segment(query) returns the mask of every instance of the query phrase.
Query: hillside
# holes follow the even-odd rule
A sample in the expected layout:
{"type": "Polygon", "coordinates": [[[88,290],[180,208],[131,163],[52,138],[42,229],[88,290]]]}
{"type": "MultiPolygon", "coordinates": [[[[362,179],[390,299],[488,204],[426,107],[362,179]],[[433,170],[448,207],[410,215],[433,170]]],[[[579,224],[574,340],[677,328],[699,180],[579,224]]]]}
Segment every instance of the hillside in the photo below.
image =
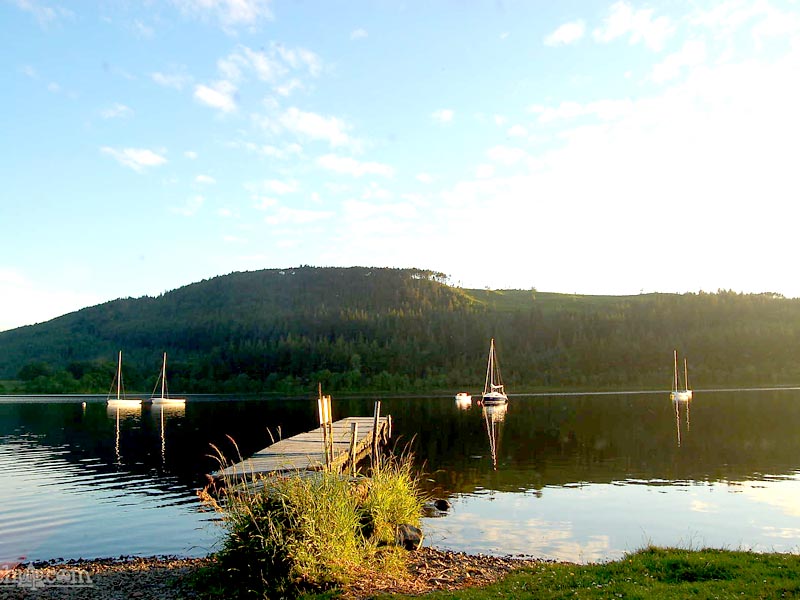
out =
{"type": "Polygon", "coordinates": [[[176,392],[306,392],[320,381],[330,390],[372,390],[481,389],[489,337],[496,337],[504,377],[512,393],[530,389],[645,388],[664,389],[670,385],[672,348],[687,356],[695,387],[738,385],[784,385],[800,383],[800,302],[766,294],[648,294],[620,297],[545,293],[532,290],[466,290],[448,286],[444,274],[417,269],[331,268],[302,268],[235,273],[188,285],[155,298],[122,299],[77,311],[45,323],[0,333],[0,379],[20,379],[27,392],[106,392],[110,383],[117,351],[122,349],[128,390],[151,391],[164,350],[170,354],[170,388],[176,392]]]}

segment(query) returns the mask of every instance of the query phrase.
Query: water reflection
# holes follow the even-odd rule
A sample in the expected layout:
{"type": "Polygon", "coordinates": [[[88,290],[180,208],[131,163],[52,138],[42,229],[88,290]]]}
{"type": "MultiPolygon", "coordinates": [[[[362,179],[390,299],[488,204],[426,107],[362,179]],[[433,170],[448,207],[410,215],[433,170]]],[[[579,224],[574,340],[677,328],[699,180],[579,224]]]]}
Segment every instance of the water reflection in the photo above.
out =
{"type": "Polygon", "coordinates": [[[686,428],[687,434],[690,429],[691,424],[690,419],[690,411],[691,401],[687,400],[673,399],[672,402],[674,406],[675,410],[676,436],[677,436],[677,446],[681,448],[681,408],[683,405],[686,418],[686,428]]]}
{"type": "Polygon", "coordinates": [[[489,441],[493,469],[497,471],[497,459],[498,441],[500,430],[500,423],[504,422],[507,411],[507,404],[503,405],[483,406],[482,413],[489,441]]]}
{"type": "Polygon", "coordinates": [[[464,393],[458,393],[455,398],[456,407],[461,410],[469,410],[472,406],[472,399],[471,395],[464,393]]]}
{"type": "Polygon", "coordinates": [[[160,434],[160,446],[161,464],[162,468],[166,466],[166,420],[185,416],[185,404],[179,403],[174,404],[154,404],[151,408],[150,413],[153,420],[158,422],[160,434]]]}
{"type": "Polygon", "coordinates": [[[122,465],[122,459],[120,437],[121,429],[120,425],[122,421],[135,419],[141,415],[141,407],[137,405],[138,406],[119,404],[107,405],[107,413],[109,417],[115,421],[115,463],[118,467],[122,465]]]}

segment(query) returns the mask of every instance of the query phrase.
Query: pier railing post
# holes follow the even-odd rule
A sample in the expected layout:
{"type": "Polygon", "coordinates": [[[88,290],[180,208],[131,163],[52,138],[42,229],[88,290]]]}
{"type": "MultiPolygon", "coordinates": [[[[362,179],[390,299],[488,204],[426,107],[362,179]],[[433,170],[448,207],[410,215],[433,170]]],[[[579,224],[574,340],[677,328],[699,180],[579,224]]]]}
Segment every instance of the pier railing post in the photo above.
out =
{"type": "Polygon", "coordinates": [[[356,469],[356,462],[357,458],[356,453],[356,448],[358,433],[358,423],[354,421],[355,422],[351,422],[350,449],[350,473],[351,477],[355,477],[356,469]]]}
{"type": "Polygon", "coordinates": [[[378,445],[378,434],[380,418],[381,402],[379,400],[375,402],[374,411],[374,416],[372,436],[372,449],[371,454],[373,471],[377,471],[379,468],[378,445]]]}

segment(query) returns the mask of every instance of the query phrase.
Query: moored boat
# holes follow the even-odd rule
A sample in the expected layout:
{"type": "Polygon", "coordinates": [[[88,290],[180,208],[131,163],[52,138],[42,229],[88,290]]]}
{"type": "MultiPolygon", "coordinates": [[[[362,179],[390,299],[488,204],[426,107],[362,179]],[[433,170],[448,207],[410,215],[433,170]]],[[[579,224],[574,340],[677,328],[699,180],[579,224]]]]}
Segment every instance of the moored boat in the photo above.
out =
{"type": "Polygon", "coordinates": [[[482,402],[484,406],[504,404],[508,403],[508,398],[505,392],[496,356],[496,352],[493,337],[490,344],[485,385],[482,397],[482,402]]]}

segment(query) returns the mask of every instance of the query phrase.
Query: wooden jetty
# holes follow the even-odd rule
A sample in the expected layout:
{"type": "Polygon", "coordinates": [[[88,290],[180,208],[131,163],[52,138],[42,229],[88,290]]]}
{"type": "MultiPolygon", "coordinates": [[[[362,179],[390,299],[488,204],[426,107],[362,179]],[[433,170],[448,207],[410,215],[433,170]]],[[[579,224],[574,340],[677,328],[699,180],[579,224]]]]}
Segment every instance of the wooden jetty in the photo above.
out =
{"type": "Polygon", "coordinates": [[[333,422],[328,422],[314,430],[281,440],[257,452],[249,458],[214,473],[214,479],[233,478],[245,478],[255,475],[264,475],[324,469],[329,462],[331,470],[340,471],[356,463],[368,455],[376,453],[378,445],[388,442],[391,436],[391,416],[379,416],[373,417],[349,417],[333,422]],[[326,447],[328,456],[326,461],[326,447]]]}

